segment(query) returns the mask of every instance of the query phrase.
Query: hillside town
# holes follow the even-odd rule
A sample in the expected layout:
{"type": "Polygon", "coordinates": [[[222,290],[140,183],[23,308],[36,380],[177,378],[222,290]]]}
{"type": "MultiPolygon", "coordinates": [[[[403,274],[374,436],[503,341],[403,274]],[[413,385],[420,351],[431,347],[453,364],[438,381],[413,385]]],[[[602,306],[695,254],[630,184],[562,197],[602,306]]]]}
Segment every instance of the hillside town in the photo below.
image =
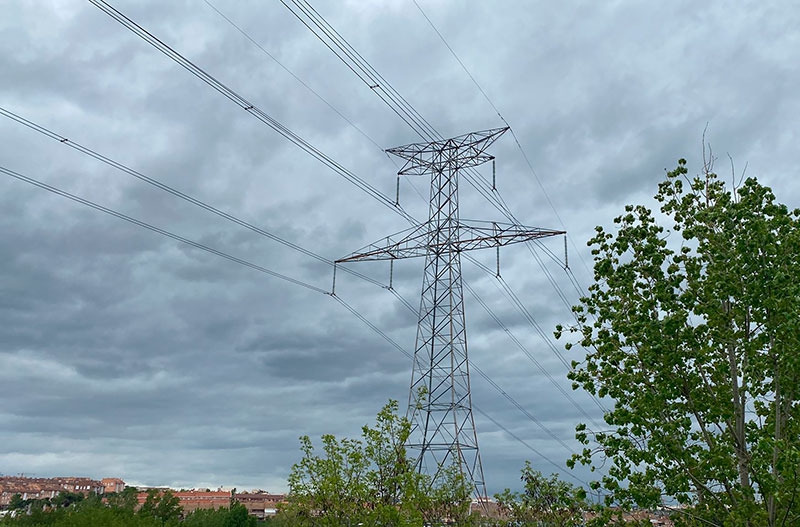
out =
{"type": "MultiPolygon", "coordinates": [[[[87,496],[93,493],[102,496],[122,492],[127,486],[121,478],[104,478],[97,480],[86,477],[63,477],[39,478],[20,476],[0,476],[0,510],[7,510],[16,494],[21,500],[52,500],[62,492],[77,493],[87,496]]],[[[150,487],[138,486],[137,491],[137,501],[140,507],[145,502],[151,490],[163,491],[170,490],[178,500],[185,515],[201,509],[216,509],[229,507],[232,500],[244,506],[250,515],[260,520],[275,515],[279,504],[285,502],[286,498],[285,494],[273,494],[262,490],[240,491],[220,487],[214,490],[208,488],[198,489],[170,489],[166,487],[150,487]]]]}
{"type": "MultiPolygon", "coordinates": [[[[281,505],[287,503],[287,495],[270,493],[263,490],[239,491],[222,487],[213,490],[209,488],[173,489],[163,486],[156,487],[138,486],[136,490],[137,507],[141,507],[153,491],[162,492],[169,490],[178,501],[185,516],[199,510],[214,510],[228,508],[233,502],[238,503],[245,507],[249,515],[260,521],[266,520],[276,515],[281,505]]],[[[15,496],[19,499],[29,502],[36,500],[46,501],[53,500],[61,493],[75,493],[87,496],[94,494],[102,497],[121,493],[128,487],[122,479],[114,477],[104,478],[98,480],[87,477],[27,477],[19,474],[18,476],[0,476],[0,517],[10,512],[15,496]]],[[[624,513],[624,520],[629,521],[648,521],[655,527],[672,527],[673,523],[669,516],[669,511],[659,510],[657,511],[634,511],[624,513]]],[[[470,508],[473,513],[487,515],[494,518],[503,517],[494,500],[489,499],[483,502],[473,501],[470,508]]],[[[594,517],[594,513],[586,512],[583,518],[588,521],[594,517]]]]}

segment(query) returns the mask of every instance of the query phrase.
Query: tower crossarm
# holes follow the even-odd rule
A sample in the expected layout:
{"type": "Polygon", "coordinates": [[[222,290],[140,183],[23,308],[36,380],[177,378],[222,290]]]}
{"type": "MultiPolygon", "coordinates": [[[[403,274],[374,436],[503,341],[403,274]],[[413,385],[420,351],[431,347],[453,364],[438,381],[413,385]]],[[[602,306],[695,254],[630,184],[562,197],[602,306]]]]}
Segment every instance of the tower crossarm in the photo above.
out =
{"type": "Polygon", "coordinates": [[[406,160],[404,166],[397,173],[401,175],[424,175],[434,171],[442,170],[445,165],[454,170],[478,166],[494,158],[483,152],[510,128],[503,127],[474,132],[448,139],[425,143],[416,143],[389,149],[385,151],[406,160]]]}
{"type": "Polygon", "coordinates": [[[336,261],[336,263],[377,260],[389,260],[418,257],[445,252],[460,252],[479,249],[499,247],[554,236],[565,234],[565,231],[552,230],[532,227],[516,224],[498,223],[467,220],[462,220],[457,223],[459,236],[457,240],[440,243],[434,242],[438,238],[432,235],[434,228],[429,222],[384,239],[383,243],[373,243],[347,256],[336,261]]]}

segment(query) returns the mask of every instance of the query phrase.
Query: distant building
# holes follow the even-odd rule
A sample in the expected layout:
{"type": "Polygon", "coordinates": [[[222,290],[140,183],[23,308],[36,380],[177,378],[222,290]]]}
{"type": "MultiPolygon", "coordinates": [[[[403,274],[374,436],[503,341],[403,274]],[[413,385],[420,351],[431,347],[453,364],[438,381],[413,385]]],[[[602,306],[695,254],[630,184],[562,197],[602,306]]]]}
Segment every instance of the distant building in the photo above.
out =
{"type": "Polygon", "coordinates": [[[262,520],[267,517],[274,516],[277,512],[278,505],[286,502],[286,495],[282,494],[271,494],[260,490],[251,492],[235,493],[234,499],[243,505],[247,508],[249,514],[262,520]]]}
{"type": "MultiPolygon", "coordinates": [[[[52,499],[61,492],[72,492],[87,495],[91,493],[103,494],[106,489],[103,482],[84,477],[29,478],[22,476],[0,476],[0,508],[6,508],[15,494],[19,494],[24,499],[52,499]]],[[[124,482],[121,483],[124,489],[124,482]]]]}
{"type": "Polygon", "coordinates": [[[103,478],[101,482],[104,488],[104,493],[107,494],[114,493],[118,493],[123,491],[125,487],[125,482],[118,478],[103,478]]]}
{"type": "MultiPolygon", "coordinates": [[[[231,492],[219,490],[215,491],[205,490],[183,490],[179,491],[168,489],[155,489],[162,493],[168,490],[179,499],[179,503],[185,514],[187,514],[199,509],[212,509],[225,508],[229,507],[231,498],[231,492]]],[[[140,491],[137,496],[138,502],[140,506],[145,503],[148,495],[148,491],[140,491]]]]}
{"type": "MultiPolygon", "coordinates": [[[[279,504],[286,501],[286,496],[282,494],[272,494],[262,491],[243,492],[234,494],[230,491],[224,490],[196,489],[192,490],[171,490],[172,494],[179,499],[179,503],[185,514],[201,509],[211,509],[228,508],[233,498],[247,508],[249,514],[261,519],[275,515],[279,504]]],[[[137,496],[140,507],[146,501],[148,493],[144,491],[140,491],[137,496]]],[[[163,492],[167,489],[156,489],[163,492]]]]}
{"type": "MultiPolygon", "coordinates": [[[[162,493],[168,490],[177,498],[185,514],[201,509],[211,509],[228,508],[233,498],[244,506],[249,514],[261,519],[275,515],[279,504],[286,502],[286,494],[271,494],[261,490],[234,493],[233,489],[229,490],[217,489],[172,490],[167,487],[138,487],[137,500],[140,507],[146,500],[149,489],[162,493]]],[[[119,478],[104,478],[100,481],[82,477],[32,478],[20,476],[0,476],[0,509],[6,508],[15,494],[19,494],[24,500],[53,498],[63,491],[80,493],[87,495],[91,493],[102,494],[120,493],[125,489],[125,482],[119,478]]]]}
{"type": "Polygon", "coordinates": [[[501,512],[496,501],[488,497],[483,497],[479,498],[474,498],[470,504],[470,514],[478,514],[485,517],[496,519],[501,517],[501,512]]]}

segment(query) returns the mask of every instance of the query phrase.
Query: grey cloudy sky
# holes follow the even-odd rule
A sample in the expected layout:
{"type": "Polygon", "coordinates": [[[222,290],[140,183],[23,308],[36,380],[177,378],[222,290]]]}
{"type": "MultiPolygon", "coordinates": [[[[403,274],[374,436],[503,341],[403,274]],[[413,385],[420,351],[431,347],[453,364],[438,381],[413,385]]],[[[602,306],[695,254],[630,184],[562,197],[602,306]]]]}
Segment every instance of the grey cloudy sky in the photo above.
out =
{"type": "MultiPolygon", "coordinates": [[[[4,175],[0,181],[0,471],[7,474],[118,476],[131,483],[178,486],[233,486],[283,491],[301,434],[355,436],[389,398],[407,401],[411,361],[329,296],[275,278],[137,227],[4,175]]],[[[509,133],[494,145],[499,191],[521,223],[569,231],[571,268],[584,288],[589,282],[587,240],[596,224],[608,225],[626,203],[648,203],[665,171],[683,156],[699,171],[703,129],[727,178],[730,153],[737,167],[773,187],[780,201],[800,207],[797,161],[800,9],[791,2],[484,2],[417,0],[511,125],[536,172],[534,176],[509,133]]],[[[407,227],[401,219],[151,47],[86,1],[4,1],[0,27],[0,107],[331,260],[407,227]]],[[[279,2],[215,0],[214,5],[350,121],[353,127],[202,1],[119,1],[112,5],[296,133],[387,195],[394,194],[397,166],[380,150],[420,139],[279,2]]],[[[0,115],[0,166],[327,291],[333,268],[167,194],[0,115]]],[[[444,137],[499,126],[502,122],[411,0],[350,1],[311,3],[444,137]]],[[[466,296],[471,355],[475,364],[568,447],[574,450],[573,426],[585,418],[470,294],[466,296]]],[[[489,493],[515,486],[525,460],[549,474],[571,454],[481,377],[473,377],[473,401],[491,419],[475,414],[489,493]]],[[[524,245],[502,250],[502,275],[549,337],[555,324],[571,320],[558,289],[573,303],[578,295],[558,263],[540,251],[541,266],[524,245]]],[[[464,278],[557,384],[569,392],[563,364],[526,318],[507,300],[494,277],[465,261],[464,278]]],[[[416,317],[386,290],[341,272],[336,294],[408,351],[413,351],[416,317]]],[[[412,305],[418,303],[423,261],[416,259],[396,264],[393,285],[412,305]]],[[[462,188],[462,217],[497,221],[501,214],[466,184],[462,188]]],[[[403,180],[400,201],[417,218],[426,216],[426,181],[403,180]]],[[[359,263],[351,267],[386,284],[389,271],[386,263],[359,263]]],[[[577,405],[596,418],[600,412],[591,400],[574,392],[577,405]]],[[[543,245],[561,258],[563,241],[556,238],[543,245]]],[[[475,257],[492,268],[493,251],[475,257]]]]}

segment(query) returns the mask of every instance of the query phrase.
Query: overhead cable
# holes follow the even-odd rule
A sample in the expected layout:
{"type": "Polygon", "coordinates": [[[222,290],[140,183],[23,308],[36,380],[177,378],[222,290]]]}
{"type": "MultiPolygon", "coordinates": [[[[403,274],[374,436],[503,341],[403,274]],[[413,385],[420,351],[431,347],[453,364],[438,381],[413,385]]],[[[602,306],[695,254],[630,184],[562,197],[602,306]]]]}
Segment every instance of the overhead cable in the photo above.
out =
{"type": "MultiPolygon", "coordinates": [[[[414,225],[420,224],[392,200],[332,159],[286,127],[187,59],[104,1],[100,0],[88,0],[93,4],[157,49],[242,108],[247,111],[282,135],[291,142],[296,145],[379,201],[404,217],[414,225]]],[[[480,188],[476,183],[472,183],[476,188],[480,188]]],[[[564,442],[560,441],[562,445],[568,448],[564,442]]],[[[526,411],[520,406],[521,410],[526,411]]]]}
{"type": "Polygon", "coordinates": [[[399,205],[364,180],[347,169],[281,123],[179,53],[112,6],[103,0],[88,0],[95,6],[188,71],[291,142],[390,209],[407,218],[412,218],[399,205]]]}
{"type": "MultiPolygon", "coordinates": [[[[338,296],[314,285],[264,267],[221,251],[137,219],[68,192],[25,175],[0,166],[0,173],[4,174],[75,202],[180,242],[223,258],[227,260],[285,281],[334,298],[371,329],[400,351],[410,358],[410,354],[386,334],[338,296]]],[[[555,435],[540,421],[517,402],[476,365],[471,364],[473,369],[501,394],[552,438],[558,442],[570,452],[574,453],[566,443],[555,435]]]]}
{"type": "Polygon", "coordinates": [[[81,204],[149,230],[204,251],[211,253],[236,263],[313,291],[324,294],[329,294],[329,292],[311,284],[242,259],[165,230],[80,197],[14,171],[0,166],[0,173],[4,174],[81,204]]]}
{"type": "Polygon", "coordinates": [[[341,112],[326,99],[316,91],[260,44],[249,34],[241,27],[224,13],[215,5],[209,0],[204,0],[206,4],[222,18],[262,52],[303,86],[328,107],[380,150],[384,149],[371,137],[341,112]]]}
{"type": "MultiPolygon", "coordinates": [[[[0,115],[8,118],[48,137],[63,145],[67,146],[168,193],[261,235],[326,264],[333,266],[333,261],[300,246],[264,229],[230,214],[124,165],[65,137],[41,125],[20,116],[0,106],[0,115]]],[[[381,282],[349,268],[342,268],[345,272],[386,289],[381,282]]]]}
{"type": "MultiPolygon", "coordinates": [[[[289,0],[297,9],[293,8],[286,0],[280,2],[342,61],[359,79],[370,87],[388,105],[419,135],[425,140],[442,139],[441,134],[382,76],[376,70],[362,55],[311,6],[307,0],[289,0]],[[378,89],[389,97],[383,97],[377,91],[378,89]]],[[[465,172],[465,179],[485,198],[510,220],[516,223],[520,223],[497,191],[490,188],[488,184],[477,171],[473,169],[465,172]]],[[[522,307],[528,320],[532,323],[569,371],[571,367],[560,352],[555,348],[513,291],[506,286],[507,294],[515,300],[513,304],[522,307]]],[[[528,244],[529,248],[551,284],[571,313],[571,307],[562,290],[539,257],[528,244]]],[[[593,397],[599,408],[603,408],[601,403],[593,397]]]]}
{"type": "MultiPolygon", "coordinates": [[[[566,230],[566,227],[541,180],[535,170],[530,160],[522,146],[513,128],[502,115],[497,107],[463,62],[419,4],[417,0],[413,0],[414,4],[443,43],[470,79],[504,124],[509,127],[513,138],[527,165],[536,182],[537,182],[544,195],[547,202],[554,213],[562,229],[566,230]]],[[[587,272],[591,273],[585,261],[572,240],[570,240],[587,272]]]]}

